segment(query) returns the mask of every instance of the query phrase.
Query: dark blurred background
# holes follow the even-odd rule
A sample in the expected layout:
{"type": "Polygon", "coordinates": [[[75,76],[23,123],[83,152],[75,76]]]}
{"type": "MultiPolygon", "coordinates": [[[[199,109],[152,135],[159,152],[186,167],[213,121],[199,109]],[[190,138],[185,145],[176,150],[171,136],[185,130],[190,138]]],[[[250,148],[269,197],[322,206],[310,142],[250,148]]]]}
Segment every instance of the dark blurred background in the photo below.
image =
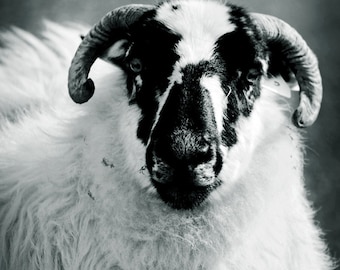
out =
{"type": "MultiPolygon", "coordinates": [[[[325,237],[329,245],[331,254],[336,258],[340,259],[340,198],[338,194],[340,190],[340,183],[338,179],[340,174],[340,143],[339,139],[340,131],[338,126],[340,122],[340,107],[339,90],[340,55],[338,51],[340,38],[340,0],[334,0],[234,0],[233,3],[242,5],[249,10],[274,15],[288,22],[298,30],[305,38],[318,57],[324,85],[324,101],[318,121],[311,127],[307,129],[307,159],[305,172],[306,176],[306,183],[310,193],[309,195],[317,211],[317,221],[325,233],[325,237]]],[[[15,25],[33,32],[39,32],[42,28],[41,19],[47,19],[59,22],[81,22],[91,25],[98,21],[108,11],[120,5],[132,3],[157,3],[158,0],[43,0],[0,0],[0,31],[10,25],[15,25]]]]}

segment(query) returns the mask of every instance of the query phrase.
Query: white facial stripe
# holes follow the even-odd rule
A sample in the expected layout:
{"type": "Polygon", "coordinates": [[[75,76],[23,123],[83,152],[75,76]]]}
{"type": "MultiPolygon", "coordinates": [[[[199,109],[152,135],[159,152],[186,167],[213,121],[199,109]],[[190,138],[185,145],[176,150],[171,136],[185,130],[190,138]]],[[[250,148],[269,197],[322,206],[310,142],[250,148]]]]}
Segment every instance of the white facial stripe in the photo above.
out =
{"type": "Polygon", "coordinates": [[[148,139],[147,145],[149,145],[151,139],[151,135],[153,132],[155,127],[158,122],[160,115],[161,112],[169,95],[171,89],[173,85],[174,84],[171,84],[164,93],[160,96],[159,95],[158,102],[159,100],[158,109],[155,118],[155,120],[151,129],[150,135],[148,139]]]}
{"type": "Polygon", "coordinates": [[[227,97],[224,92],[221,86],[221,84],[218,75],[213,75],[215,76],[209,77],[205,76],[201,78],[200,85],[209,91],[214,111],[216,124],[217,126],[218,132],[221,133],[223,129],[223,125],[224,111],[227,104],[227,97]]]}
{"type": "Polygon", "coordinates": [[[234,31],[236,26],[229,21],[229,8],[226,6],[214,1],[201,1],[173,1],[171,3],[166,3],[159,8],[156,19],[164,24],[176,33],[180,34],[182,38],[180,42],[177,44],[176,51],[180,57],[179,64],[180,67],[184,67],[188,64],[196,64],[201,61],[211,59],[214,49],[215,43],[223,34],[234,31]],[[180,6],[175,10],[171,10],[174,4],[178,4],[180,6]]]}
{"type": "Polygon", "coordinates": [[[176,82],[178,84],[182,84],[183,80],[183,75],[181,71],[181,68],[178,62],[176,62],[172,75],[168,78],[170,83],[174,83],[176,82]]]}

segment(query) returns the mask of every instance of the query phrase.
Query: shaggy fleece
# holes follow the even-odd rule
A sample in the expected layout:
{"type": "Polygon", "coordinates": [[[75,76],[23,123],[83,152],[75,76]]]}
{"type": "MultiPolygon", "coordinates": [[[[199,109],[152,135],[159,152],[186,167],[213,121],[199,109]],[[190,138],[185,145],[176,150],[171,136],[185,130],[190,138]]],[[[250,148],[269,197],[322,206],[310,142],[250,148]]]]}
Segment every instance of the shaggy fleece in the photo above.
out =
{"type": "Polygon", "coordinates": [[[43,269],[86,270],[120,269],[125,270],[179,270],[256,270],[272,269],[279,270],[324,270],[333,268],[318,228],[314,225],[312,208],[306,199],[303,177],[303,144],[300,136],[291,122],[286,103],[273,93],[264,92],[255,106],[252,116],[241,120],[237,127],[240,136],[237,145],[226,155],[221,176],[223,183],[202,206],[190,211],[174,210],[163,203],[150,183],[144,160],[145,148],[135,136],[140,110],[127,102],[124,72],[99,60],[91,70],[96,85],[96,93],[88,103],[81,105],[74,104],[67,94],[67,71],[74,52],[80,41],[81,26],[64,27],[47,22],[45,32],[40,40],[30,34],[15,28],[0,35],[6,45],[0,52],[0,269],[23,270],[43,269]]]}

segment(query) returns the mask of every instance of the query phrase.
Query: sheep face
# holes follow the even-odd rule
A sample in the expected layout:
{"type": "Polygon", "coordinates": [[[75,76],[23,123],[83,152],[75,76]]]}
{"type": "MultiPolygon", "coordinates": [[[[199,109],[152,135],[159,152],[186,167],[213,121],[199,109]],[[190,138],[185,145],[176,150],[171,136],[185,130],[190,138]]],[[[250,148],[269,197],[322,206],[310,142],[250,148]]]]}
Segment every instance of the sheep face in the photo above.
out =
{"type": "MultiPolygon", "coordinates": [[[[101,57],[121,67],[126,73],[128,94],[131,106],[139,106],[141,114],[135,136],[146,146],[146,162],[151,181],[163,200],[175,208],[191,208],[201,204],[215,188],[223,181],[237,178],[237,166],[230,165],[235,159],[245,164],[250,159],[256,143],[254,139],[261,134],[261,123],[266,118],[265,113],[254,113],[256,108],[268,105],[255,106],[260,100],[260,81],[263,75],[280,71],[285,64],[289,70],[293,71],[300,87],[300,103],[293,115],[293,121],[298,128],[310,125],[315,121],[319,111],[322,97],[321,75],[317,67],[317,59],[300,35],[286,23],[274,17],[261,14],[247,14],[243,9],[230,4],[223,4],[217,1],[187,0],[164,1],[159,6],[135,5],[124,6],[109,13],[91,29],[78,48],[69,71],[69,92],[74,102],[81,103],[88,101],[94,93],[94,82],[87,77],[91,66],[97,57],[101,57]]],[[[276,126],[272,120],[269,126],[276,126]]]]}
{"type": "Polygon", "coordinates": [[[191,208],[202,203],[211,192],[221,184],[219,177],[225,153],[238,142],[238,135],[235,129],[235,125],[241,115],[249,116],[256,98],[260,95],[259,80],[263,70],[261,62],[264,58],[262,41],[257,37],[255,28],[246,14],[242,9],[213,2],[195,2],[180,1],[176,2],[165,2],[156,9],[144,15],[141,22],[136,23],[131,29],[131,39],[126,42],[121,42],[105,56],[122,66],[127,72],[127,83],[131,106],[138,106],[142,111],[136,136],[146,145],[146,163],[153,183],[162,199],[174,208],[191,208]],[[117,52],[123,53],[117,57],[117,52]]]}

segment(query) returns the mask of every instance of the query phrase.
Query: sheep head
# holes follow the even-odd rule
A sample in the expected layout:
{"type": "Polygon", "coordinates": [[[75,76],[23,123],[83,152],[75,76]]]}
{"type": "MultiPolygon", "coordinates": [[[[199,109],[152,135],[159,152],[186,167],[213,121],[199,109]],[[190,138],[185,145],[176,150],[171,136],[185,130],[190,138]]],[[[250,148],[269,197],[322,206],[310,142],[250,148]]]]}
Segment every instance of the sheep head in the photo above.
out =
{"type": "Polygon", "coordinates": [[[314,122],[319,112],[322,93],[321,81],[316,58],[303,39],[292,27],[277,18],[258,14],[249,14],[242,8],[229,4],[222,4],[216,1],[188,1],[178,0],[164,2],[157,6],[141,5],[130,5],[119,8],[109,13],[89,31],[81,43],[72,62],[69,72],[69,92],[74,102],[81,103],[88,101],[94,93],[94,83],[87,77],[91,66],[97,57],[101,57],[121,67],[126,73],[128,94],[131,106],[140,106],[141,114],[136,136],[146,145],[146,162],[151,181],[164,201],[175,208],[191,208],[201,204],[211,192],[222,183],[218,176],[223,166],[224,148],[231,149],[237,142],[238,135],[235,129],[235,124],[241,116],[247,117],[252,114],[253,107],[261,93],[260,83],[262,76],[268,76],[271,69],[271,48],[279,49],[282,60],[295,74],[300,87],[300,104],[293,117],[295,124],[300,127],[308,126],[314,122]]]}

